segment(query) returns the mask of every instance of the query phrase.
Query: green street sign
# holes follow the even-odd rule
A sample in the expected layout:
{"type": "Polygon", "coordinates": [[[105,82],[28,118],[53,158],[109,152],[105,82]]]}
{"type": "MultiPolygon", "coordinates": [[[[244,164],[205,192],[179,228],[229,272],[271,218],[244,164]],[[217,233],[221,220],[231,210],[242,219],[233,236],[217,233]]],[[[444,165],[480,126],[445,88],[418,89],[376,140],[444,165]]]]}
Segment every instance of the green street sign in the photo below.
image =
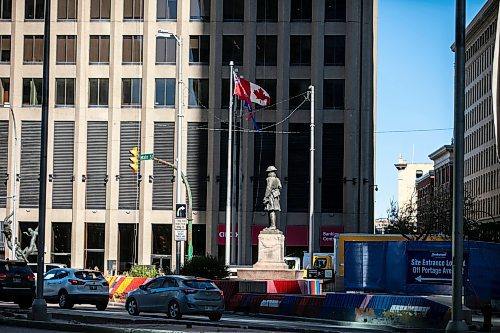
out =
{"type": "Polygon", "coordinates": [[[143,160],[152,160],[154,158],[154,154],[152,153],[148,153],[150,154],[142,154],[141,153],[140,158],[141,162],[143,160]]]}

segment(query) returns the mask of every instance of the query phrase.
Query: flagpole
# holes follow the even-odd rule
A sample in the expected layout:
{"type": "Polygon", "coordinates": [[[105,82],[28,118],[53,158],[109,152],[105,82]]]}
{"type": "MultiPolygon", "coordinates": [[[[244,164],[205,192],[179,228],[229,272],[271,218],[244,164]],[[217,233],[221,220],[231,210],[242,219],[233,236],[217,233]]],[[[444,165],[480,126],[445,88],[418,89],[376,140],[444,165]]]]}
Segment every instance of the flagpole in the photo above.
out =
{"type": "Polygon", "coordinates": [[[315,125],[314,116],[314,85],[309,86],[310,92],[311,107],[310,122],[310,178],[309,182],[310,187],[309,210],[309,249],[310,267],[313,268],[313,254],[314,248],[313,244],[314,236],[314,153],[315,149],[314,142],[314,129],[315,125]]]}
{"type": "MultiPolygon", "coordinates": [[[[233,266],[236,262],[236,242],[235,235],[238,217],[237,204],[239,197],[235,197],[235,200],[231,200],[231,229],[232,233],[230,234],[231,238],[231,245],[230,262],[233,266]]],[[[239,132],[234,131],[234,130],[239,122],[236,117],[233,122],[233,126],[232,128],[234,136],[232,152],[233,159],[236,160],[238,157],[238,150],[237,148],[239,136],[239,132]]],[[[231,164],[232,180],[233,178],[232,187],[232,194],[236,196],[237,194],[237,171],[235,167],[231,164]]],[[[238,104],[237,100],[234,100],[233,105],[233,115],[237,115],[238,104]]],[[[237,72],[237,70],[234,71],[237,72]]]]}
{"type": "Polygon", "coordinates": [[[231,60],[229,64],[230,66],[230,90],[229,95],[230,100],[229,104],[228,129],[228,135],[227,170],[226,213],[226,219],[225,242],[225,265],[228,266],[230,265],[230,249],[231,241],[230,243],[231,223],[231,198],[232,176],[232,124],[233,102],[233,70],[234,64],[231,60]]]}

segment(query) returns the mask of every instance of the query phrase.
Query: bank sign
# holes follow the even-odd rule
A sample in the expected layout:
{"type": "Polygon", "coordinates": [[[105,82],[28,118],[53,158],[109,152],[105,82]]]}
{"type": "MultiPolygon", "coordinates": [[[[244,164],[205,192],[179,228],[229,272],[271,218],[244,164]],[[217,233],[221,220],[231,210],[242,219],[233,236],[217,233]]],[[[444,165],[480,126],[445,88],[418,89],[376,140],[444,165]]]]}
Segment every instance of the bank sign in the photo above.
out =
{"type": "MultiPolygon", "coordinates": [[[[407,251],[407,283],[412,284],[451,284],[452,278],[452,256],[451,251],[407,251]]],[[[467,260],[466,252],[464,253],[464,268],[467,260]]]]}

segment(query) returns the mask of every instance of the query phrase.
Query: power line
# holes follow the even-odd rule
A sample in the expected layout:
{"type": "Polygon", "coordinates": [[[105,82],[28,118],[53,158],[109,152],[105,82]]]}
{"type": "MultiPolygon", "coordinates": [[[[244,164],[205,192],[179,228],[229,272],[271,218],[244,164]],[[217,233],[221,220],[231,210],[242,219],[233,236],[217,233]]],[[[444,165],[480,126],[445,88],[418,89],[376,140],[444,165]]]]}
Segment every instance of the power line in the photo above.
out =
{"type": "Polygon", "coordinates": [[[432,129],[418,129],[398,130],[393,130],[379,131],[375,131],[375,134],[379,134],[396,133],[401,133],[420,132],[427,132],[440,131],[444,131],[453,130],[453,128],[436,128],[432,129]]]}

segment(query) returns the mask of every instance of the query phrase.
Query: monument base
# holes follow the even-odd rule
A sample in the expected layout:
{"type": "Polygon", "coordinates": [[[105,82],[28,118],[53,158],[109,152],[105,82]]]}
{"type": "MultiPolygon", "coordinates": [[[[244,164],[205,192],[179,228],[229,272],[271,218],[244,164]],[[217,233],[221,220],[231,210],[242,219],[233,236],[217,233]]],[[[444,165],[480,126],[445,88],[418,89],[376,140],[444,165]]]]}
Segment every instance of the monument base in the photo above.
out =
{"type": "Polygon", "coordinates": [[[245,280],[299,280],[303,279],[304,270],[280,269],[269,269],[247,268],[240,268],[237,272],[238,279],[245,280]]]}
{"type": "Polygon", "coordinates": [[[287,264],[284,261],[284,248],[285,238],[283,234],[279,229],[273,228],[265,228],[260,233],[258,237],[258,262],[251,268],[246,268],[238,269],[238,278],[246,280],[294,280],[303,278],[303,271],[289,269],[287,264]]]}

